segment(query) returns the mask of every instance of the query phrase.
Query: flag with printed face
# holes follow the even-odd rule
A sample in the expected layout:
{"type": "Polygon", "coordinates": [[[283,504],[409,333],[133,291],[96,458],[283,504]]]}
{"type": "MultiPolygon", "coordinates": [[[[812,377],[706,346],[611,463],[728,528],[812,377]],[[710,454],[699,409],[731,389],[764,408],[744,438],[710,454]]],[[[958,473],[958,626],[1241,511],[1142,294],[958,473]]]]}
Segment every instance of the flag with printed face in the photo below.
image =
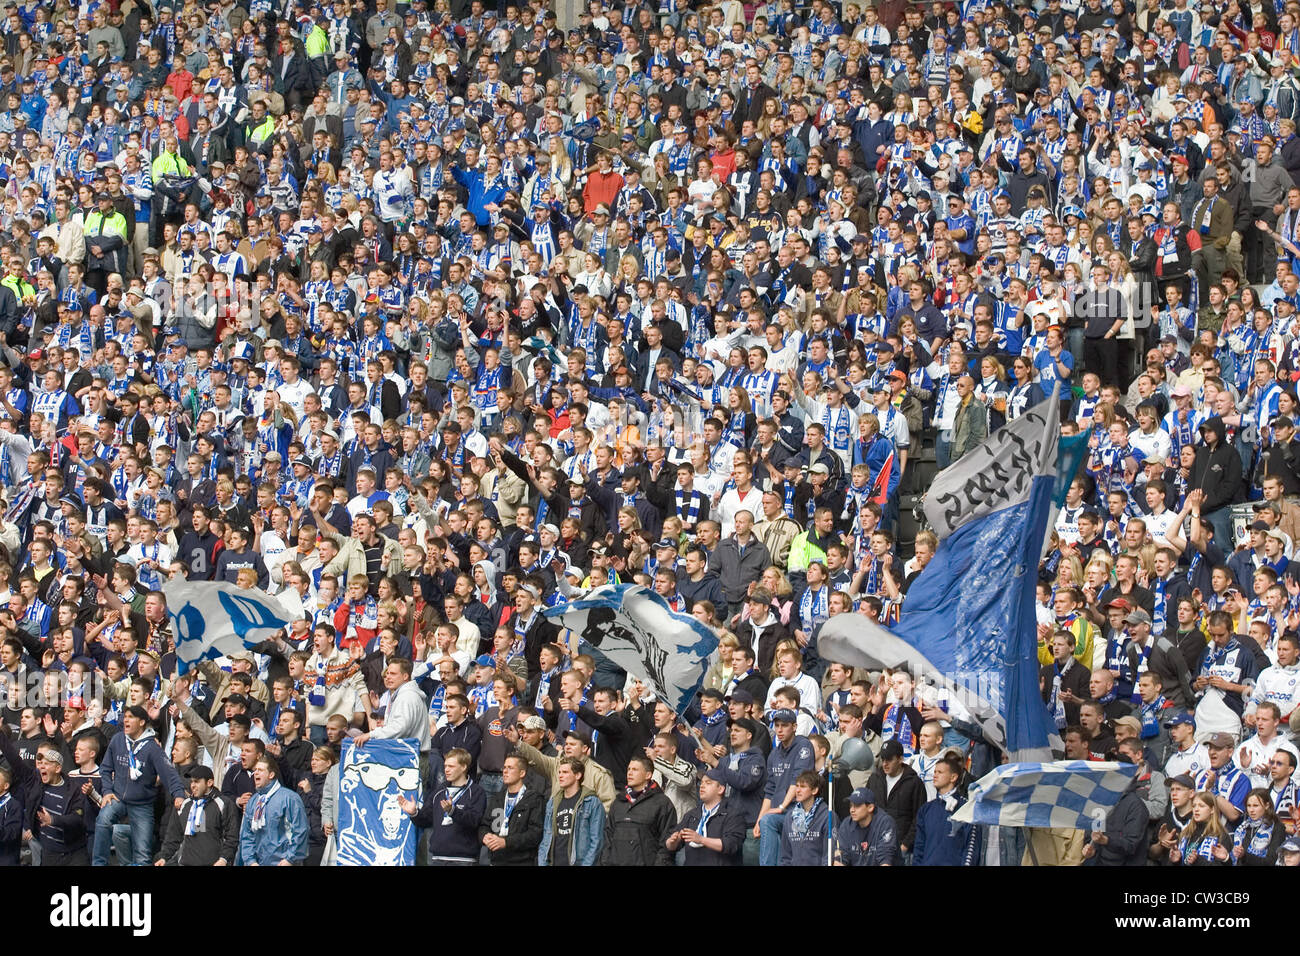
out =
{"type": "Polygon", "coordinates": [[[362,748],[355,747],[349,738],[342,743],[339,771],[338,817],[335,864],[341,866],[413,866],[415,861],[417,830],[401,806],[402,798],[420,803],[422,791],[419,767],[419,741],[412,739],[370,739],[362,748]]]}
{"type": "Polygon", "coordinates": [[[218,658],[251,648],[274,637],[290,624],[292,617],[279,600],[257,589],[241,588],[229,582],[165,581],[162,588],[175,631],[178,673],[185,674],[201,660],[218,658]]]}
{"type": "Polygon", "coordinates": [[[871,669],[906,667],[917,679],[939,687],[941,695],[978,725],[987,740],[1022,759],[1050,759],[1055,736],[1040,695],[1035,606],[1036,572],[1054,489],[1060,409],[1055,393],[942,472],[928,494],[923,510],[942,541],[933,558],[909,588],[898,623],[891,631],[859,614],[834,615],[824,624],[817,641],[823,659],[871,669]]]}
{"type": "Polygon", "coordinates": [[[684,713],[699,691],[719,642],[716,634],[692,616],[673,611],[660,595],[641,585],[608,585],[595,589],[577,600],[545,610],[544,614],[568,628],[628,673],[644,681],[679,714],[684,713]]]}

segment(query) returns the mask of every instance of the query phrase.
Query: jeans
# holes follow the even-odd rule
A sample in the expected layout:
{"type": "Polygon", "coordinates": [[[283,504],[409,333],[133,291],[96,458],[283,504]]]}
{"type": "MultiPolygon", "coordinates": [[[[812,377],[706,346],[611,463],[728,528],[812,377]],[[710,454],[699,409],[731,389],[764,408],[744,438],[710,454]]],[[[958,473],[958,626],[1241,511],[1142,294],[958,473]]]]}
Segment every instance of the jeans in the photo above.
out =
{"type": "Polygon", "coordinates": [[[945,439],[943,432],[941,430],[936,437],[935,444],[937,470],[941,471],[947,468],[951,462],[951,451],[952,447],[951,438],[945,439]]]}
{"type": "Polygon", "coordinates": [[[311,725],[309,729],[309,739],[313,746],[324,746],[327,740],[326,725],[311,725]]]}
{"type": "Polygon", "coordinates": [[[744,843],[742,847],[742,865],[747,866],[755,866],[759,865],[759,839],[753,836],[752,827],[746,827],[746,834],[744,843]]]}
{"type": "Polygon", "coordinates": [[[479,784],[484,791],[490,794],[502,792],[504,788],[501,772],[496,772],[485,771],[480,775],[479,784]]]}
{"type": "MultiPolygon", "coordinates": [[[[1079,371],[1084,350],[1084,328],[1080,326],[1066,329],[1067,348],[1075,359],[1075,371],[1079,371]]],[[[1068,383],[1063,383],[1062,391],[1065,392],[1068,383]]]]}
{"type": "Polygon", "coordinates": [[[1232,514],[1230,506],[1225,506],[1202,516],[1214,527],[1214,541],[1225,554],[1230,554],[1234,548],[1232,525],[1232,514]]]}
{"type": "MultiPolygon", "coordinates": [[[[154,822],[153,804],[125,804],[118,798],[101,808],[96,821],[93,866],[104,866],[108,864],[109,846],[114,834],[114,825],[126,817],[129,822],[130,842],[130,865],[147,866],[151,863],[154,822]]],[[[127,865],[128,861],[119,857],[119,865],[127,865]]]]}
{"type": "Polygon", "coordinates": [[[777,812],[773,812],[761,818],[759,822],[760,837],[759,842],[759,866],[777,866],[779,862],[781,841],[784,828],[785,818],[783,814],[777,812]]]}

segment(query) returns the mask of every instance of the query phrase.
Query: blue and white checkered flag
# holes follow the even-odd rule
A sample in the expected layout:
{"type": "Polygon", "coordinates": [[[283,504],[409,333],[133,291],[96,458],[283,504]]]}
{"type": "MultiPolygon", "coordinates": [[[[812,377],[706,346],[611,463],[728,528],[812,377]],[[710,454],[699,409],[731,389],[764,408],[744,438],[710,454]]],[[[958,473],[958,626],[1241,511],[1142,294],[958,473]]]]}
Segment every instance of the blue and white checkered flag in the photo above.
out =
{"type": "Polygon", "coordinates": [[[1117,803],[1137,773],[1136,765],[1113,762],[1097,762],[1075,760],[1044,763],[1011,763],[996,768],[971,786],[968,800],[951,817],[956,822],[1018,827],[1092,829],[1117,803]]]}

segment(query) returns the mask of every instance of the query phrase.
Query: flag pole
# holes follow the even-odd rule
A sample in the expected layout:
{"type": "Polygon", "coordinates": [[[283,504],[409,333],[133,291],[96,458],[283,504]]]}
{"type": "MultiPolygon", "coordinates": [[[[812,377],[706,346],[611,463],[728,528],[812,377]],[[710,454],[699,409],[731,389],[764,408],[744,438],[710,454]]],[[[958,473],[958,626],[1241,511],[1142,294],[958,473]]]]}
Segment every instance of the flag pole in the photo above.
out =
{"type": "Polygon", "coordinates": [[[835,840],[835,818],[833,798],[834,764],[828,753],[827,769],[828,791],[826,796],[828,811],[828,836],[827,863],[828,867],[833,867],[833,856],[835,840]]]}

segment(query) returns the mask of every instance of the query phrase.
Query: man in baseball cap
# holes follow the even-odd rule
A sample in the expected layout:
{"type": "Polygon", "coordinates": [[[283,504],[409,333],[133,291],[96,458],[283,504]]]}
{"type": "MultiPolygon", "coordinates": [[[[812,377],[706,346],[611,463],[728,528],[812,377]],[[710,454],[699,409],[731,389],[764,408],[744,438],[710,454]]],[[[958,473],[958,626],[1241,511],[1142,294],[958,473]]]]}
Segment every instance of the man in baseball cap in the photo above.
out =
{"type": "Polygon", "coordinates": [[[896,825],[889,813],[881,811],[877,806],[877,796],[871,787],[856,788],[849,796],[848,819],[841,821],[836,833],[835,863],[846,866],[893,866],[902,864],[896,825]]]}

